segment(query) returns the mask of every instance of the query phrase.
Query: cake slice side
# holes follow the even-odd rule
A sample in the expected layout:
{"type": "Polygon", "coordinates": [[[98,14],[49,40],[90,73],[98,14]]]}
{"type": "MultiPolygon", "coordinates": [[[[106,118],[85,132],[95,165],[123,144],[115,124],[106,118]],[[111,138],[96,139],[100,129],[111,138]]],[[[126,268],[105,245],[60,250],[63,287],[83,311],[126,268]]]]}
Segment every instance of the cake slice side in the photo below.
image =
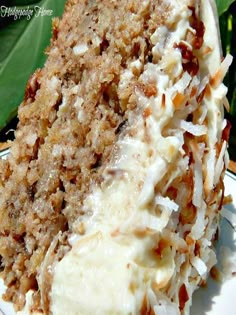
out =
{"type": "Polygon", "coordinates": [[[9,160],[1,162],[0,220],[1,230],[0,251],[5,282],[8,288],[4,298],[13,301],[19,310],[24,306],[26,292],[33,289],[32,311],[41,309],[44,313],[63,314],[70,309],[72,314],[91,314],[95,311],[104,314],[146,314],[167,311],[174,314],[188,314],[193,291],[206,279],[208,271],[216,261],[212,243],[218,224],[218,218],[223,198],[223,176],[227,159],[227,125],[223,118],[226,90],[221,82],[230,61],[230,56],[221,64],[220,46],[216,27],[212,27],[215,20],[209,1],[142,1],[122,1],[118,4],[114,1],[68,1],[62,21],[54,20],[52,45],[48,50],[48,60],[44,68],[36,72],[29,80],[24,100],[19,109],[19,124],[9,160]],[[108,304],[103,302],[107,295],[111,297],[108,304]],[[86,303],[92,297],[93,303],[86,303]]]}

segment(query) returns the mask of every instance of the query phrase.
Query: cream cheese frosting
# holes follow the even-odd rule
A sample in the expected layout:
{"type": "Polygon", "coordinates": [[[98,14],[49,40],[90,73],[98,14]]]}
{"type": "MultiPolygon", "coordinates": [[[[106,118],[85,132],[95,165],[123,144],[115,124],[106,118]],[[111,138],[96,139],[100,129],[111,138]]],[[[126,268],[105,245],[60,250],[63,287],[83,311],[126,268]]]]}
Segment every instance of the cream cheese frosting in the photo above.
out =
{"type": "MultiPolygon", "coordinates": [[[[72,249],[55,266],[50,297],[51,301],[50,310],[55,315],[66,314],[80,315],[101,314],[139,314],[145,304],[152,307],[155,314],[179,314],[181,314],[175,303],[180,297],[174,293],[171,301],[162,296],[161,289],[169,284],[171,293],[175,288],[179,293],[181,289],[180,283],[186,281],[192,271],[192,278],[198,279],[188,286],[189,298],[185,305],[191,306],[191,294],[195,289],[200,276],[204,278],[216,258],[209,248],[209,261],[204,262],[202,258],[194,256],[188,252],[187,245],[181,235],[188,226],[176,233],[176,228],[183,195],[180,188],[179,196],[175,200],[165,195],[172,180],[184,174],[189,165],[189,159],[183,148],[185,131],[197,137],[206,135],[208,131],[204,123],[206,116],[212,117],[213,121],[209,128],[215,142],[209,145],[214,150],[214,144],[221,135],[216,133],[216,124],[221,133],[224,127],[224,120],[215,121],[212,99],[204,101],[205,109],[194,124],[185,120],[197,107],[196,100],[189,100],[188,109],[176,111],[175,98],[191,94],[192,89],[208,83],[205,77],[194,77],[183,71],[181,54],[178,44],[182,42],[191,47],[186,41],[186,34],[194,31],[189,22],[192,12],[179,0],[175,6],[170,30],[165,26],[158,27],[152,36],[154,64],[147,63],[139,79],[145,83],[155,82],[158,95],[148,98],[137,89],[137,95],[139,112],[130,112],[126,131],[117,142],[111,161],[104,170],[102,183],[94,187],[84,201],[84,216],[79,217],[72,227],[74,232],[69,239],[72,249]],[[164,237],[181,249],[179,256],[175,256],[178,249],[167,245],[159,255],[156,244],[164,237]],[[175,276],[186,257],[191,261],[192,269],[184,272],[180,277],[175,276]],[[164,180],[169,169],[169,180],[164,180]],[[166,126],[168,126],[168,133],[164,134],[166,126]],[[168,225],[170,233],[165,231],[168,225]],[[176,277],[176,286],[172,281],[176,277]],[[165,186],[159,187],[160,182],[165,186]]],[[[195,164],[193,171],[196,177],[193,192],[193,205],[199,210],[199,215],[190,233],[191,237],[196,240],[203,236],[206,223],[205,215],[207,207],[202,201],[203,187],[198,188],[196,182],[204,180],[200,165],[205,147],[203,143],[198,147],[199,155],[194,156],[195,164]]],[[[206,60],[199,58],[199,65],[210,73],[207,64],[215,67],[213,74],[220,65],[220,50],[214,46],[214,54],[206,60]]],[[[138,58],[121,76],[120,89],[125,89],[135,70],[140,67],[138,58]]],[[[214,19],[207,0],[207,5],[202,5],[202,19],[214,19]],[[210,13],[208,17],[206,13],[206,8],[210,13]]],[[[221,86],[212,91],[213,98],[223,99],[226,93],[225,89],[221,86]]],[[[217,33],[212,29],[214,41],[206,31],[206,41],[211,45],[216,42],[217,33]]],[[[214,179],[206,176],[210,187],[212,187],[214,179]]],[[[209,152],[211,160],[215,162],[215,155],[209,152]]]]}

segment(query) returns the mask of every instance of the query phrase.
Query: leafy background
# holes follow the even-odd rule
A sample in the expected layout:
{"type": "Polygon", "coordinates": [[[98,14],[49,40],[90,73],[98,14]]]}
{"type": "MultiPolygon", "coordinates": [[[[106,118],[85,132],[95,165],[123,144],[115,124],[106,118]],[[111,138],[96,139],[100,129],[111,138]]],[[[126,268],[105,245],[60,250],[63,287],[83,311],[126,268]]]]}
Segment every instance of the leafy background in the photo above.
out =
{"type": "Polygon", "coordinates": [[[43,66],[46,58],[44,51],[50,42],[51,32],[52,16],[47,15],[38,17],[35,13],[28,21],[26,16],[14,20],[14,16],[6,17],[4,6],[19,10],[22,9],[33,9],[37,6],[46,10],[52,10],[54,16],[61,16],[65,4],[65,0],[43,0],[39,1],[35,0],[9,0],[7,1],[0,1],[1,6],[0,23],[0,130],[6,126],[16,114],[18,106],[22,101],[26,84],[29,77],[36,69],[43,66]]]}
{"type": "MultiPolygon", "coordinates": [[[[14,127],[17,121],[16,116],[18,106],[22,101],[26,84],[29,77],[36,69],[43,66],[46,58],[44,51],[50,42],[51,32],[51,16],[32,17],[29,21],[25,18],[18,19],[2,17],[0,13],[0,131],[0,141],[5,141],[7,137],[6,132],[9,128],[14,127]]],[[[219,17],[223,50],[223,54],[230,53],[234,56],[234,61],[224,81],[228,87],[228,98],[231,105],[230,113],[226,113],[226,117],[230,121],[232,126],[231,133],[229,151],[231,159],[236,160],[236,125],[235,123],[236,115],[236,37],[236,0],[216,0],[219,17]]],[[[0,0],[0,5],[20,9],[27,8],[32,9],[36,6],[47,9],[53,10],[53,16],[61,16],[66,0],[8,0],[4,1],[0,0]]]]}
{"type": "Polygon", "coordinates": [[[233,62],[225,79],[225,83],[228,88],[228,99],[231,106],[230,113],[226,113],[226,118],[230,121],[231,125],[231,135],[229,141],[229,153],[232,160],[236,161],[236,0],[232,1],[228,0],[216,0],[219,16],[221,35],[222,45],[224,57],[228,53],[234,56],[233,62]]]}

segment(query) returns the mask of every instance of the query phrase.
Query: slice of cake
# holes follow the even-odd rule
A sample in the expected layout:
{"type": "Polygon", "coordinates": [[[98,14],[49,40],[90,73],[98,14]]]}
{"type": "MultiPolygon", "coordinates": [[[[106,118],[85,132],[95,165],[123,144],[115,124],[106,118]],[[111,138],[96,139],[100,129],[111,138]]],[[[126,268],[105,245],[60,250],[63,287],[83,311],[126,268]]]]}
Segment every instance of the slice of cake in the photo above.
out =
{"type": "Polygon", "coordinates": [[[208,273],[216,261],[213,244],[218,226],[219,214],[224,198],[223,176],[228,162],[227,151],[228,124],[223,117],[224,105],[228,107],[226,96],[227,88],[221,83],[231,61],[230,55],[222,61],[214,2],[207,0],[162,0],[120,0],[68,0],[62,20],[53,21],[53,36],[45,67],[35,72],[28,82],[23,103],[19,107],[19,123],[8,159],[0,161],[0,251],[2,276],[7,287],[4,299],[13,302],[17,311],[24,307],[27,292],[33,291],[30,308],[25,313],[41,312],[54,315],[125,314],[189,314],[193,292],[206,281],[208,273]]]}

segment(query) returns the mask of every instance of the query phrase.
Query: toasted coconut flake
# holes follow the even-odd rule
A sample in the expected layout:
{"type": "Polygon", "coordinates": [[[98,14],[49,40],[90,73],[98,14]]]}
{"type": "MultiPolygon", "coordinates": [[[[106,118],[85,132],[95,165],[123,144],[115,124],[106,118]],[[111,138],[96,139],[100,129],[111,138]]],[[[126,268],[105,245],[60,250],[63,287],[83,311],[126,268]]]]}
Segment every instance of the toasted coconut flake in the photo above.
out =
{"type": "Polygon", "coordinates": [[[194,266],[201,277],[204,277],[206,275],[207,271],[207,267],[206,265],[202,259],[196,256],[191,259],[191,262],[193,266],[194,266]]]}
{"type": "Polygon", "coordinates": [[[224,196],[223,203],[223,205],[231,204],[233,202],[233,198],[232,195],[226,195],[228,196],[224,196]]]}
{"type": "Polygon", "coordinates": [[[163,197],[160,195],[158,195],[155,197],[155,201],[156,205],[161,205],[170,209],[174,211],[178,211],[179,207],[179,205],[177,204],[172,200],[168,197],[163,197]]]}
{"type": "Polygon", "coordinates": [[[204,187],[206,195],[213,189],[214,185],[215,164],[216,157],[216,153],[215,149],[213,149],[209,151],[209,152],[206,156],[206,174],[204,183],[204,187]]]}
{"type": "Polygon", "coordinates": [[[217,71],[213,76],[210,81],[211,86],[214,88],[218,87],[219,85],[223,80],[233,60],[233,57],[229,54],[227,54],[220,66],[220,67],[217,71]]]}
{"type": "Polygon", "coordinates": [[[209,77],[207,76],[205,77],[204,77],[200,83],[198,90],[198,96],[204,91],[206,87],[209,82],[209,77]]]}
{"type": "Polygon", "coordinates": [[[195,136],[201,136],[206,134],[207,133],[207,129],[206,126],[202,125],[196,125],[191,122],[188,122],[184,120],[181,120],[179,124],[179,127],[186,131],[195,136]]]}
{"type": "Polygon", "coordinates": [[[230,112],[230,105],[228,100],[226,96],[223,98],[223,104],[227,112],[230,112]]]}
{"type": "Polygon", "coordinates": [[[216,185],[219,181],[222,171],[224,167],[224,157],[226,150],[227,146],[227,142],[225,141],[223,141],[223,142],[219,156],[216,162],[215,169],[214,184],[216,185]]]}
{"type": "MultiPolygon", "coordinates": [[[[122,150],[109,155],[109,161],[104,158],[104,163],[98,172],[99,178],[96,188],[88,192],[88,196],[81,200],[67,190],[72,184],[76,184],[75,190],[80,190],[72,175],[63,189],[74,202],[66,201],[72,208],[80,201],[93,213],[90,219],[81,214],[78,221],[69,223],[78,234],[70,235],[67,246],[71,246],[81,257],[79,266],[83,265],[83,257],[97,249],[97,244],[107,239],[109,244],[119,244],[131,258],[124,264],[128,269],[139,260],[143,263],[129,287],[134,295],[139,282],[146,287],[142,292],[145,296],[141,312],[150,315],[174,315],[187,312],[193,292],[200,283],[205,280],[206,273],[216,260],[211,247],[211,241],[217,227],[217,211],[223,202],[224,194],[223,175],[226,159],[225,153],[228,129],[222,122],[223,103],[227,106],[224,96],[227,88],[221,83],[222,78],[232,60],[227,56],[212,78],[202,73],[202,69],[210,71],[204,56],[212,51],[207,42],[202,46],[204,39],[204,24],[198,18],[198,0],[195,8],[187,9],[181,1],[173,2],[178,12],[178,6],[185,8],[176,21],[168,24],[171,29],[158,27],[151,38],[153,48],[149,56],[143,56],[142,47],[136,47],[139,57],[115,73],[120,73],[120,81],[116,98],[122,101],[124,113],[119,121],[113,125],[119,143],[127,136],[126,142],[122,150]],[[131,107],[131,98],[137,101],[138,106],[137,111],[125,109],[131,107]],[[149,61],[143,65],[142,57],[149,61]],[[139,75],[139,83],[134,82],[139,75]],[[142,277],[143,268],[145,281],[142,277]],[[213,189],[213,194],[207,194],[213,189]],[[193,279],[194,284],[188,284],[193,279]]],[[[54,261],[61,259],[58,255],[61,233],[51,242],[38,277],[43,308],[48,311],[50,285],[54,261]]],[[[55,161],[65,154],[63,167],[77,170],[71,163],[66,164],[72,146],[61,146],[55,142],[50,153],[55,161]]],[[[84,291],[77,288],[81,281],[76,282],[74,288],[64,272],[60,272],[63,286],[70,289],[62,292],[63,301],[57,297],[60,305],[64,304],[66,292],[72,295],[77,291],[80,296],[84,291]]],[[[76,85],[69,95],[63,93],[58,117],[62,117],[70,107],[71,98],[80,92],[76,85]]],[[[79,110],[87,103],[86,99],[80,97],[73,101],[73,112],[77,113],[80,123],[87,119],[84,111],[79,110]]],[[[74,46],[73,53],[86,62],[85,57],[90,55],[90,47],[85,44],[74,46]]],[[[25,138],[29,147],[34,148],[36,133],[25,138]]],[[[85,139],[87,143],[93,140],[97,143],[108,126],[103,129],[92,139],[85,139]]],[[[22,165],[18,168],[18,176],[24,178],[27,168],[22,165]]],[[[126,255],[118,255],[113,263],[119,277],[119,258],[126,255]]],[[[95,279],[88,269],[91,279],[86,279],[86,284],[92,288],[95,279]]],[[[92,268],[96,271],[97,253],[91,261],[92,268]]],[[[73,276],[73,270],[64,266],[61,271],[69,271],[73,276]]],[[[91,188],[90,183],[94,183],[93,179],[86,173],[90,181],[86,185],[91,188]]],[[[77,145],[72,156],[76,163],[77,145]]],[[[103,279],[113,279],[114,272],[103,279]]],[[[111,91],[103,100],[109,101],[111,91]]],[[[21,151],[21,147],[15,147],[15,151],[21,151]]],[[[101,260],[105,256],[101,249],[101,260]]],[[[110,84],[102,82],[104,87],[110,84]]],[[[72,296],[68,296],[69,304],[72,296]]],[[[143,299],[137,299],[141,304],[143,299]]],[[[105,52],[98,59],[105,56],[105,52]]],[[[63,265],[63,258],[59,263],[63,265]]],[[[149,6],[146,0],[145,5],[149,6]]],[[[103,151],[103,147],[98,150],[103,151]]]]}
{"type": "Polygon", "coordinates": [[[170,89],[170,92],[174,91],[178,91],[179,93],[183,93],[185,90],[189,85],[192,79],[192,77],[188,72],[184,72],[180,80],[178,80],[176,84],[170,89]]]}
{"type": "Polygon", "coordinates": [[[145,206],[151,199],[154,195],[154,188],[158,181],[164,176],[167,164],[164,159],[157,159],[157,160],[154,164],[149,167],[144,185],[139,198],[139,205],[141,206],[145,206]]]}
{"type": "Polygon", "coordinates": [[[185,95],[181,93],[178,93],[174,96],[173,101],[174,106],[176,109],[180,109],[184,104],[185,106],[186,99],[187,99],[186,95],[185,95]]]}

